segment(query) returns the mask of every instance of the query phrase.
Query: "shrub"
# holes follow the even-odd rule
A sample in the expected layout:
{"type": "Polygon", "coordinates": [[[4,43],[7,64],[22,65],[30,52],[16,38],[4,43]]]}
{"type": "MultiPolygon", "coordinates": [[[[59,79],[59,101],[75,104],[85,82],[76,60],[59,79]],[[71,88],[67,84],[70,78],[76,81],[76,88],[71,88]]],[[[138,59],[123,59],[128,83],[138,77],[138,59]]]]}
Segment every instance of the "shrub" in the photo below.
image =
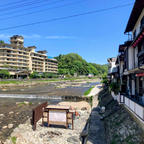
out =
{"type": "Polygon", "coordinates": [[[112,82],[109,87],[111,91],[112,91],[116,94],[118,94],[120,90],[120,86],[119,83],[115,82],[112,82]]]}
{"type": "Polygon", "coordinates": [[[101,82],[107,86],[109,85],[109,83],[108,78],[106,72],[104,75],[103,73],[102,80],[101,82]]]}
{"type": "Polygon", "coordinates": [[[30,78],[41,78],[41,77],[38,72],[34,72],[30,74],[30,78]]]}
{"type": "Polygon", "coordinates": [[[16,144],[16,139],[18,139],[14,136],[15,137],[11,137],[11,140],[13,144],[16,144]]]}
{"type": "Polygon", "coordinates": [[[10,76],[9,72],[7,71],[9,70],[0,70],[0,78],[9,78],[10,76]]]}
{"type": "Polygon", "coordinates": [[[58,76],[58,75],[54,73],[50,73],[44,72],[45,73],[32,72],[34,73],[30,74],[30,78],[57,78],[58,76]]]}
{"type": "Polygon", "coordinates": [[[53,73],[46,73],[46,72],[42,74],[41,77],[44,78],[57,78],[59,76],[57,74],[53,73]]]}

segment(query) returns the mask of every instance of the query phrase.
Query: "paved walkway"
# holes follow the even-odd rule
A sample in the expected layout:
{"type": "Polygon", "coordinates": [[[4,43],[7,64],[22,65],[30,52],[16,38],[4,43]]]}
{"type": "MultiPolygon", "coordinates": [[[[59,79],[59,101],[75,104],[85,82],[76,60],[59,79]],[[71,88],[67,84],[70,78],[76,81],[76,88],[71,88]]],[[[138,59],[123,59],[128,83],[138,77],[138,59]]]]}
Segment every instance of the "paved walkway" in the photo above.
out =
{"type": "Polygon", "coordinates": [[[88,95],[90,98],[90,96],[94,96],[100,92],[101,88],[102,85],[100,84],[98,85],[96,85],[91,91],[88,95]]]}
{"type": "Polygon", "coordinates": [[[98,112],[98,107],[97,109],[98,101],[97,96],[94,96],[93,105],[93,107],[90,118],[90,124],[88,137],[87,144],[106,144],[105,134],[105,130],[103,121],[100,120],[100,116],[98,112]]]}

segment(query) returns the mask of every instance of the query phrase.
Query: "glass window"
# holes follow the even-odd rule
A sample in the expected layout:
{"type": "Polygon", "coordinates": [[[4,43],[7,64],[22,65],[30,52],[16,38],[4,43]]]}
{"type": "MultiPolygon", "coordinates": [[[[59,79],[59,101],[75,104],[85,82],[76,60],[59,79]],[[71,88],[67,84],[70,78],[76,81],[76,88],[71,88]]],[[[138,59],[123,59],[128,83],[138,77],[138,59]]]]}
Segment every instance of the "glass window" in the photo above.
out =
{"type": "Polygon", "coordinates": [[[133,39],[137,38],[136,37],[136,29],[133,34],[133,39]]]}
{"type": "Polygon", "coordinates": [[[144,16],[141,20],[141,30],[144,26],[144,16]]]}

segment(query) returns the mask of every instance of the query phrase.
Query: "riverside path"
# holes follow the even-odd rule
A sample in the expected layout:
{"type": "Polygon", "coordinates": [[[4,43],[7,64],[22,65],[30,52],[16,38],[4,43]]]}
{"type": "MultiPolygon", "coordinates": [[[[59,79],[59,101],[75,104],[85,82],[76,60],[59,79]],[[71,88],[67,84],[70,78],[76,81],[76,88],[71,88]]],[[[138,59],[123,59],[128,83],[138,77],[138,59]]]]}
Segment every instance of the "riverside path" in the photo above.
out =
{"type": "Polygon", "coordinates": [[[95,95],[93,101],[93,105],[90,117],[89,125],[89,129],[87,141],[87,144],[106,144],[105,130],[103,121],[100,120],[100,116],[98,112],[98,97],[99,96],[95,95]]]}

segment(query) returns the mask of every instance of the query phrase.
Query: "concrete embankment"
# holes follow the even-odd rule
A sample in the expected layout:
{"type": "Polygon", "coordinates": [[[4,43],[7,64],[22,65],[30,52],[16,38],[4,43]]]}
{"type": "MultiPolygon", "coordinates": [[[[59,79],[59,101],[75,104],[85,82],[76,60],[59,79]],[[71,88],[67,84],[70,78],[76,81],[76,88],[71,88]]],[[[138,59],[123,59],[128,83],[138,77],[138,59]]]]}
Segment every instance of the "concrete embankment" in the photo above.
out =
{"type": "Polygon", "coordinates": [[[133,118],[125,108],[123,105],[120,105],[114,100],[113,99],[109,93],[107,88],[100,93],[99,98],[100,102],[99,103],[100,106],[105,106],[106,110],[104,114],[102,115],[101,116],[101,120],[102,118],[105,124],[106,134],[107,143],[110,144],[144,144],[144,132],[141,128],[139,124],[133,118]]]}
{"type": "Polygon", "coordinates": [[[136,144],[144,144],[144,132],[139,124],[131,115],[125,108],[123,105],[120,105],[113,99],[108,90],[108,88],[105,88],[99,92],[98,95],[94,96],[93,103],[93,107],[89,118],[86,126],[83,132],[83,136],[85,137],[83,144],[87,143],[88,144],[136,144]],[[106,111],[102,113],[101,108],[104,107],[106,111]]]}
{"type": "Polygon", "coordinates": [[[101,121],[101,117],[99,113],[99,109],[100,110],[98,106],[99,102],[98,97],[99,94],[102,89],[101,85],[98,85],[94,87],[89,95],[89,96],[93,96],[92,108],[91,113],[88,120],[86,125],[81,135],[82,135],[83,139],[83,140],[82,144],[106,144],[106,141],[105,137],[106,139],[105,132],[104,123],[105,122],[101,121]]]}

